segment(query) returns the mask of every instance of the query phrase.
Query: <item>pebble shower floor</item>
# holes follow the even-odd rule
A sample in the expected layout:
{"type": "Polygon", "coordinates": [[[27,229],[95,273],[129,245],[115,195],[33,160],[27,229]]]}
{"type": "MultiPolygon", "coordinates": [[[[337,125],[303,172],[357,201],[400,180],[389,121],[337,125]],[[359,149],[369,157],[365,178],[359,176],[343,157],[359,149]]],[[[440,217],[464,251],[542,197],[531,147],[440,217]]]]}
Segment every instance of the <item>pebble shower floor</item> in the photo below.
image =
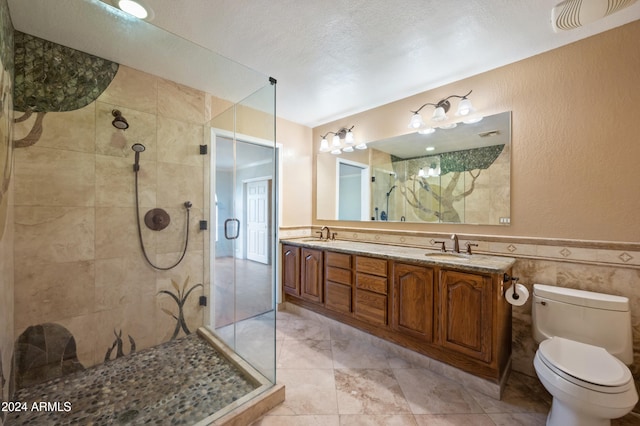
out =
{"type": "Polygon", "coordinates": [[[11,414],[6,420],[6,425],[165,425],[191,425],[215,413],[258,387],[205,340],[195,334],[175,340],[75,373],[17,391],[13,400],[27,403],[28,411],[11,414]],[[49,402],[59,403],[60,411],[38,411],[30,409],[34,403],[49,402]]]}

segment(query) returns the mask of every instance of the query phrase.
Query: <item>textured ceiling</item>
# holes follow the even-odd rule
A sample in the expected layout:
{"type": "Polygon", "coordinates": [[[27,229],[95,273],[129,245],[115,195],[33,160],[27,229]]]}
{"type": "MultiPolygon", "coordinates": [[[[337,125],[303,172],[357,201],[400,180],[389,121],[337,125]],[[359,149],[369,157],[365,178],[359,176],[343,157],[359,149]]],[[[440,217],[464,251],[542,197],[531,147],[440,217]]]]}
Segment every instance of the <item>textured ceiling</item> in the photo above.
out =
{"type": "Polygon", "coordinates": [[[153,11],[152,25],[167,31],[160,35],[150,25],[134,23],[106,7],[110,0],[9,0],[10,11],[15,27],[19,30],[233,99],[237,101],[265,82],[268,75],[277,79],[277,115],[312,127],[523,59],[636,20],[640,19],[640,2],[610,16],[572,31],[554,33],[550,21],[551,9],[559,0],[401,0],[144,0],[153,11]],[[239,66],[223,66],[192,57],[211,55],[197,46],[186,47],[180,37],[257,71],[253,73],[239,66]],[[218,75],[224,74],[225,87],[213,87],[209,66],[218,75]],[[233,83],[242,77],[251,82],[238,92],[233,83]],[[98,3],[109,19],[93,11],[98,3]],[[92,6],[90,12],[82,4],[92,6]]]}

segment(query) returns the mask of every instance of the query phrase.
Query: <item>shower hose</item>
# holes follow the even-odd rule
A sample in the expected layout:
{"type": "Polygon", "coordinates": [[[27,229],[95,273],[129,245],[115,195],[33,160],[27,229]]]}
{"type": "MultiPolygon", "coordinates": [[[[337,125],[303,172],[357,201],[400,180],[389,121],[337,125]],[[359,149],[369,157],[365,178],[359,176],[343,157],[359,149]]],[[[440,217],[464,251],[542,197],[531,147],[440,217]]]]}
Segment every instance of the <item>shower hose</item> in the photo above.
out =
{"type": "Polygon", "coordinates": [[[158,270],[163,270],[163,271],[172,269],[181,263],[186,254],[188,244],[189,236],[190,209],[192,205],[190,201],[186,201],[184,205],[186,209],[186,236],[183,250],[181,255],[175,263],[167,267],[156,266],[150,259],[146,251],[142,235],[141,225],[140,221],[139,202],[138,179],[138,171],[134,169],[135,179],[135,191],[136,213],[138,236],[143,255],[149,265],[158,270]]]}

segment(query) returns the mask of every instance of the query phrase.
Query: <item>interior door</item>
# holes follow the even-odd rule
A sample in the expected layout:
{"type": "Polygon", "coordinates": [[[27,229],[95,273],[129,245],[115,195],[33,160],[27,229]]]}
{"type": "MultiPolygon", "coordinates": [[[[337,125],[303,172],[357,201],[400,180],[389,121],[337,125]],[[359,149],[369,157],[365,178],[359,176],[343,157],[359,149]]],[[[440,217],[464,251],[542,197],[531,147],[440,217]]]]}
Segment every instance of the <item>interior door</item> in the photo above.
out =
{"type": "Polygon", "coordinates": [[[268,264],[270,255],[269,251],[270,219],[271,180],[266,180],[253,181],[246,183],[247,227],[247,259],[261,263],[268,264]]]}

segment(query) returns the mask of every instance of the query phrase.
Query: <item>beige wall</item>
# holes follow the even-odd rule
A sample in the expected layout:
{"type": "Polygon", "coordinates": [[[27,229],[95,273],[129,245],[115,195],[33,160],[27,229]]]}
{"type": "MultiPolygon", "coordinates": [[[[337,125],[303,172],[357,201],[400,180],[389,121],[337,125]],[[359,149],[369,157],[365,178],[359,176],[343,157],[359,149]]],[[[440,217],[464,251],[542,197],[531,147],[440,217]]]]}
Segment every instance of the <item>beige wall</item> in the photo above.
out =
{"type": "MultiPolygon", "coordinates": [[[[511,226],[494,226],[321,221],[313,218],[314,226],[328,224],[346,239],[407,244],[429,247],[435,236],[442,237],[454,232],[460,235],[462,241],[479,243],[478,251],[517,258],[512,272],[532,292],[534,282],[626,296],[630,299],[635,360],[630,367],[640,390],[640,216],[640,138],[640,73],[640,20],[627,25],[546,53],[315,128],[313,132],[314,156],[319,147],[320,135],[344,126],[355,125],[354,131],[371,141],[409,132],[407,126],[412,111],[426,102],[434,102],[452,94],[464,94],[473,88],[472,100],[475,108],[484,115],[512,110],[511,199],[511,226]]],[[[535,376],[532,362],[537,346],[532,337],[531,298],[523,307],[513,307],[513,369],[535,376]]]]}
{"type": "MultiPolygon", "coordinates": [[[[411,112],[426,102],[435,102],[452,94],[463,94],[473,89],[471,99],[476,109],[483,115],[512,110],[512,136],[511,227],[431,224],[394,224],[366,223],[367,227],[379,229],[404,229],[440,232],[461,232],[485,235],[499,235],[632,242],[640,242],[640,176],[638,167],[640,123],[638,116],[640,53],[637,42],[640,38],[640,20],[625,26],[537,56],[318,127],[313,130],[314,156],[319,146],[320,135],[344,126],[355,125],[354,132],[370,141],[406,133],[411,112]]],[[[314,224],[325,223],[314,218],[314,224]]]]}
{"type": "Polygon", "coordinates": [[[276,141],[282,145],[282,167],[280,203],[282,227],[299,226],[310,226],[312,213],[312,174],[314,157],[312,147],[310,143],[312,129],[283,119],[278,118],[276,125],[276,141]]]}

